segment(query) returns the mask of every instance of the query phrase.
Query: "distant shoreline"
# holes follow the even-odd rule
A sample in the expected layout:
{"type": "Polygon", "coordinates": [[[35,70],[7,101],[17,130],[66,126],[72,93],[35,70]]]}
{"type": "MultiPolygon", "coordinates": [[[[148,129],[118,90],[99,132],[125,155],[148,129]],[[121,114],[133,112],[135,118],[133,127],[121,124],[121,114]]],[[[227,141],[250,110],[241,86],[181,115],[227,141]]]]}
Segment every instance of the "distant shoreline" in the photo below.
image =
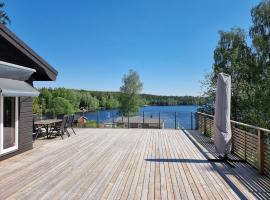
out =
{"type": "MultiPolygon", "coordinates": [[[[181,104],[177,105],[146,105],[140,106],[140,108],[149,107],[171,107],[186,106],[200,106],[202,105],[192,104],[181,104]]],[[[117,110],[120,108],[114,108],[110,109],[98,108],[100,109],[92,110],[85,110],[84,113],[90,112],[105,111],[113,110],[117,110]]],[[[75,112],[78,113],[83,113],[83,111],[77,111],[79,112],[75,112]]]]}

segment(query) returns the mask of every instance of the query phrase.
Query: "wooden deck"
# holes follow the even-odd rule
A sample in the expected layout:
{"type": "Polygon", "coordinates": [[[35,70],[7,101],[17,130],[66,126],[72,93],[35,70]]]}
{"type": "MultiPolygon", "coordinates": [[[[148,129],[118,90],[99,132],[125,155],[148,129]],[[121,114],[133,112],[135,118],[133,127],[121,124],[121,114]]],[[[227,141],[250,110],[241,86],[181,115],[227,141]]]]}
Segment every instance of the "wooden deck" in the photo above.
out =
{"type": "Polygon", "coordinates": [[[252,168],[244,164],[238,164],[234,170],[222,164],[209,163],[205,156],[213,156],[208,148],[212,148],[211,143],[203,138],[195,132],[187,134],[179,130],[124,129],[77,129],[77,134],[63,140],[58,139],[37,146],[32,150],[0,162],[0,199],[104,199],[234,199],[269,199],[269,178],[257,176],[252,168]]]}

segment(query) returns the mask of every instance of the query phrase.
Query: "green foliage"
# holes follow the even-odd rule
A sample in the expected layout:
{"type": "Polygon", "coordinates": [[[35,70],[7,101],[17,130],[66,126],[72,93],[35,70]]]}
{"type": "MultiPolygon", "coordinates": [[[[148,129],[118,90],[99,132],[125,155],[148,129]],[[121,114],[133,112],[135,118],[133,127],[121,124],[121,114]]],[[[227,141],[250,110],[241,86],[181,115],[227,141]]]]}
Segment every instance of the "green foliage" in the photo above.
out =
{"type": "Polygon", "coordinates": [[[38,91],[40,92],[39,99],[39,104],[42,105],[42,109],[44,113],[48,112],[51,107],[53,107],[52,102],[53,98],[53,94],[51,90],[52,89],[43,88],[38,91]]]}
{"type": "Polygon", "coordinates": [[[119,101],[113,97],[111,96],[107,99],[106,104],[106,108],[109,109],[118,108],[119,106],[119,101]]]}
{"type": "Polygon", "coordinates": [[[133,70],[129,70],[128,74],[125,74],[122,80],[123,84],[120,89],[121,94],[120,101],[120,109],[124,114],[133,113],[137,112],[141,103],[140,97],[139,95],[142,89],[143,85],[143,84],[140,80],[139,76],[137,72],[133,70]]]}
{"type": "Polygon", "coordinates": [[[101,97],[100,104],[100,106],[106,108],[107,103],[107,99],[106,96],[102,96],[104,97],[101,97]]]}
{"type": "Polygon", "coordinates": [[[54,116],[65,114],[74,114],[74,110],[72,104],[67,100],[61,97],[55,97],[57,98],[53,99],[52,103],[53,107],[50,110],[51,114],[54,116]]]}
{"type": "Polygon", "coordinates": [[[35,97],[33,101],[33,112],[34,114],[38,114],[39,112],[39,101],[38,97],[35,97]]]}
{"type": "Polygon", "coordinates": [[[249,31],[249,35],[252,41],[252,45],[250,48],[245,40],[247,36],[244,30],[238,28],[234,28],[227,32],[220,31],[220,38],[217,46],[214,52],[214,63],[212,73],[206,77],[206,81],[204,83],[204,87],[209,97],[214,97],[217,75],[222,72],[232,75],[232,119],[268,128],[270,128],[270,122],[269,118],[270,114],[270,35],[270,0],[264,0],[251,10],[252,21],[253,23],[249,31]]]}
{"type": "MultiPolygon", "coordinates": [[[[55,109],[54,100],[58,97],[60,97],[68,101],[72,108],[75,112],[79,111],[82,107],[87,110],[95,110],[99,109],[102,104],[105,109],[111,109],[118,108],[119,104],[118,99],[118,93],[114,92],[101,92],[93,91],[77,90],[62,88],[54,88],[56,89],[48,88],[42,88],[38,90],[40,91],[40,93],[39,97],[34,102],[34,111],[37,112],[40,105],[42,105],[42,108],[43,114],[50,113],[52,114],[55,113],[55,109]]],[[[63,113],[66,114],[68,113],[63,113]]]]}
{"type": "Polygon", "coordinates": [[[269,43],[270,39],[270,1],[268,0],[264,0],[252,9],[251,12],[252,20],[253,24],[250,29],[250,35],[252,39],[253,43],[253,47],[254,46],[257,53],[257,57],[258,57],[260,63],[269,64],[270,54],[270,47],[269,43]]]}
{"type": "Polygon", "coordinates": [[[127,75],[126,73],[123,77],[122,82],[123,84],[120,89],[120,92],[127,94],[139,94],[141,91],[143,87],[143,83],[140,80],[139,76],[137,72],[131,69],[131,71],[130,69],[127,75]]]}
{"type": "Polygon", "coordinates": [[[201,105],[205,104],[209,102],[210,98],[206,97],[202,97],[186,96],[165,96],[157,95],[143,94],[141,95],[142,99],[142,105],[150,105],[165,106],[184,105],[201,105]]]}
{"type": "Polygon", "coordinates": [[[0,24],[6,25],[11,23],[11,21],[9,17],[3,9],[5,5],[5,3],[1,2],[0,3],[0,24]]]}
{"type": "Polygon", "coordinates": [[[97,110],[99,107],[99,101],[96,97],[92,97],[90,94],[88,101],[88,110],[97,110]]]}
{"type": "MultiPolygon", "coordinates": [[[[91,110],[93,111],[101,108],[108,109],[114,109],[119,108],[119,102],[121,98],[126,98],[125,96],[121,96],[121,92],[109,92],[93,91],[77,90],[62,88],[54,88],[56,89],[48,88],[41,88],[39,97],[34,99],[34,113],[39,112],[39,106],[42,105],[43,114],[50,113],[54,113],[55,106],[53,100],[58,97],[60,97],[68,101],[72,105],[72,109],[76,112],[80,110],[82,107],[87,110],[91,110]]],[[[208,98],[200,97],[185,96],[181,97],[173,96],[163,96],[144,94],[142,94],[137,97],[133,99],[138,106],[151,105],[184,105],[195,104],[199,105],[208,102],[208,98]]],[[[136,111],[136,109],[132,109],[132,113],[136,111]]],[[[129,98],[123,101],[127,102],[129,98]]]]}

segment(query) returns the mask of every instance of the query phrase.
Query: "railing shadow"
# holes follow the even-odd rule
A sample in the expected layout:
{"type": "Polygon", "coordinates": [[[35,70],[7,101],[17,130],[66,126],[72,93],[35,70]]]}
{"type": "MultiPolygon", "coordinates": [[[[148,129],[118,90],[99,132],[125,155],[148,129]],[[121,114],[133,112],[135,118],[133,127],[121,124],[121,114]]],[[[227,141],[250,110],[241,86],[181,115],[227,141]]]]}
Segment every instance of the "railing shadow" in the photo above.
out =
{"type": "MultiPolygon", "coordinates": [[[[259,175],[257,171],[253,167],[246,163],[231,163],[234,165],[234,169],[229,166],[225,165],[222,168],[214,163],[210,163],[218,172],[227,183],[234,191],[238,195],[240,199],[247,199],[244,195],[227,176],[228,174],[233,175],[247,188],[249,192],[250,192],[258,199],[270,199],[270,180],[268,177],[259,175]]],[[[202,134],[197,131],[188,131],[190,132],[185,131],[186,135],[190,140],[206,158],[209,158],[208,153],[214,157],[214,158],[218,158],[218,154],[216,154],[214,144],[211,139],[206,137],[202,134]]],[[[236,160],[240,159],[234,155],[229,155],[232,160],[236,159],[236,160]]]]}
{"type": "Polygon", "coordinates": [[[208,163],[210,162],[206,160],[190,159],[177,159],[167,158],[169,159],[165,158],[157,158],[159,159],[154,158],[152,159],[149,158],[145,159],[145,161],[156,162],[167,162],[182,163],[208,163]]]}

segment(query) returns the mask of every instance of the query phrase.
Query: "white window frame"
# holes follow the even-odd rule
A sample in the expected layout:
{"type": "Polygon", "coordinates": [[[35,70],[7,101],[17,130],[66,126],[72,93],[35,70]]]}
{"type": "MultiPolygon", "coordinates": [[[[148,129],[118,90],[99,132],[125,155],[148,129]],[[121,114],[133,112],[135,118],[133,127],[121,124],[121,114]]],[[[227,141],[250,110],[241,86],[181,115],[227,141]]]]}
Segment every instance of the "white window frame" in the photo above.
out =
{"type": "Polygon", "coordinates": [[[18,141],[19,123],[18,114],[19,110],[18,101],[18,97],[15,97],[15,145],[12,147],[5,149],[4,148],[4,135],[3,118],[4,101],[4,97],[1,93],[0,95],[0,155],[6,154],[18,150],[18,141]]]}

